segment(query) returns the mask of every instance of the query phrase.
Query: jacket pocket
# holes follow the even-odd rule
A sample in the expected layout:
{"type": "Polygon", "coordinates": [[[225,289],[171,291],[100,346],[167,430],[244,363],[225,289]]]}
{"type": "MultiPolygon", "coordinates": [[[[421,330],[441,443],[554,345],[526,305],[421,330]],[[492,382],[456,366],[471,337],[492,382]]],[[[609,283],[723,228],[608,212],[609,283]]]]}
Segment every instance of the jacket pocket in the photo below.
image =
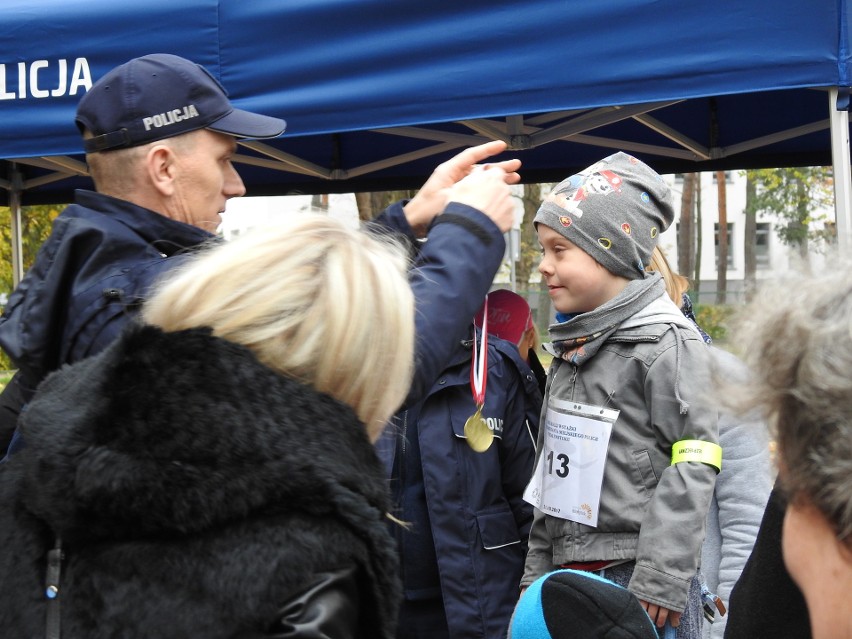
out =
{"type": "Polygon", "coordinates": [[[645,487],[648,491],[653,491],[657,486],[659,479],[653,467],[652,461],[649,452],[644,450],[636,450],[632,452],[635,468],[638,473],[638,478],[642,481],[641,485],[645,487]]]}
{"type": "Polygon", "coordinates": [[[497,511],[487,512],[480,512],[476,514],[476,520],[483,548],[487,551],[521,543],[517,525],[510,509],[506,506],[497,511]]]}

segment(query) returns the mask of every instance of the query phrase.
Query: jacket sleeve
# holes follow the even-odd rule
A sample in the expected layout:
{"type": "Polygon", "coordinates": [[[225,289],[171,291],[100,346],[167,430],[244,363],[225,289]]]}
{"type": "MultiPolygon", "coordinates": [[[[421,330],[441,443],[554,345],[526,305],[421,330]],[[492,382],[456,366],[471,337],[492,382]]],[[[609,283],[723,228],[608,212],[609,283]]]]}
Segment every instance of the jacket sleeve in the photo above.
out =
{"type": "MultiPolygon", "coordinates": [[[[466,337],[474,316],[482,305],[494,278],[503,260],[505,241],[498,227],[482,212],[466,205],[450,202],[442,214],[436,217],[424,241],[418,243],[419,250],[409,278],[416,302],[416,342],[414,378],[404,408],[414,405],[424,398],[437,378],[448,364],[458,342],[466,337]]],[[[413,236],[404,216],[401,202],[392,205],[372,223],[413,236]]]]}
{"type": "MultiPolygon", "coordinates": [[[[524,573],[520,584],[521,588],[525,588],[538,578],[548,572],[554,570],[552,541],[546,527],[546,516],[538,509],[534,507],[534,515],[529,538],[527,555],[524,568],[524,573]]],[[[559,359],[554,359],[549,368],[545,385],[542,402],[537,421],[536,454],[533,466],[533,473],[543,447],[544,433],[542,426],[549,386],[561,363],[559,359]]]]}
{"type": "MultiPolygon", "coordinates": [[[[641,599],[677,611],[684,610],[691,580],[697,573],[705,531],[706,519],[716,479],[716,469],[699,462],[681,462],[663,469],[642,521],[637,548],[636,566],[628,588],[641,599]]],[[[689,439],[718,443],[718,414],[704,394],[710,386],[709,348],[699,339],[685,339],[676,331],[676,343],[659,354],[649,368],[645,382],[645,403],[649,410],[651,423],[658,437],[658,445],[668,450],[677,441],[689,439]]]]}
{"type": "Polygon", "coordinates": [[[502,477],[503,492],[512,510],[522,542],[526,546],[533,517],[533,506],[523,499],[523,493],[531,477],[535,455],[535,447],[527,420],[526,409],[527,395],[519,384],[515,383],[511,386],[504,418],[503,434],[500,449],[500,461],[502,477]]]}
{"type": "Polygon", "coordinates": [[[355,639],[360,637],[359,626],[359,613],[360,605],[356,566],[318,575],[317,580],[304,590],[294,595],[282,605],[276,614],[276,619],[264,636],[268,639],[355,639]]]}
{"type": "MultiPolygon", "coordinates": [[[[717,509],[716,530],[708,530],[707,537],[715,536],[720,542],[718,565],[705,567],[710,572],[716,572],[718,582],[715,592],[727,605],[734,585],[737,581],[751,553],[772,486],[772,476],[768,434],[765,424],[758,420],[743,420],[726,414],[720,417],[719,426],[721,444],[723,448],[723,468],[717,479],[715,490],[715,502],[717,509]]],[[[711,638],[722,639],[728,616],[717,616],[711,627],[711,638]]],[[[705,571],[704,558],[701,571],[705,571]]]]}
{"type": "Polygon", "coordinates": [[[554,570],[551,538],[546,528],[545,521],[545,515],[539,509],[534,509],[534,515],[529,538],[527,555],[524,568],[524,573],[519,587],[524,588],[546,573],[554,570]]]}
{"type": "Polygon", "coordinates": [[[498,350],[501,354],[498,359],[507,373],[509,381],[504,392],[506,405],[504,413],[503,433],[499,449],[503,491],[512,510],[525,549],[533,518],[533,506],[523,499],[523,494],[531,477],[535,460],[535,438],[537,434],[538,415],[541,408],[541,400],[533,372],[529,368],[525,370],[511,360],[517,352],[516,347],[507,342],[505,346],[500,346],[498,350]],[[505,348],[514,349],[515,353],[506,353],[505,348]]]}

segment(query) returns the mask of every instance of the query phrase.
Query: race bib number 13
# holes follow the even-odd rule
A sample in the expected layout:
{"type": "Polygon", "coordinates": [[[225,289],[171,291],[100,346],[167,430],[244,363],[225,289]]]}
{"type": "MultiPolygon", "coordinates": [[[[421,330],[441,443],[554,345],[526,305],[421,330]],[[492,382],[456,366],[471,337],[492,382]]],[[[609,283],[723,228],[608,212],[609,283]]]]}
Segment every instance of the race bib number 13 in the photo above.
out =
{"type": "Polygon", "coordinates": [[[550,398],[545,418],[543,447],[531,480],[524,493],[524,499],[546,514],[592,526],[597,526],[601,490],[609,442],[613,426],[620,412],[616,410],[550,398]]]}

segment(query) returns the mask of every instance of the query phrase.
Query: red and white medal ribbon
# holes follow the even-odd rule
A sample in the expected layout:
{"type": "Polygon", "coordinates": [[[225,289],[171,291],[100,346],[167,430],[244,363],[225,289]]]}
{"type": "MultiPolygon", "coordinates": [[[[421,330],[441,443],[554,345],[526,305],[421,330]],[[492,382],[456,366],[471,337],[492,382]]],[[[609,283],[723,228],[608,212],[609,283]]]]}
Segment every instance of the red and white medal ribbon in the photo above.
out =
{"type": "Polygon", "coordinates": [[[487,381],[487,346],[488,342],[487,333],[488,299],[486,295],[483,311],[483,315],[481,331],[481,338],[479,342],[479,346],[477,349],[476,331],[474,331],[473,357],[470,376],[470,380],[474,402],[477,407],[481,408],[484,404],[487,381]]]}

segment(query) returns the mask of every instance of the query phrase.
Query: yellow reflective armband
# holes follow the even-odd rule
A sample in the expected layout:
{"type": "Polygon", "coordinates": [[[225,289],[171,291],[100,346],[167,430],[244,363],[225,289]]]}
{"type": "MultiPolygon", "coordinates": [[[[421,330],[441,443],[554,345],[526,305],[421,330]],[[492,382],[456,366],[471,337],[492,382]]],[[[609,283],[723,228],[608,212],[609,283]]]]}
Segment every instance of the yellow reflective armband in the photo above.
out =
{"type": "Polygon", "coordinates": [[[722,448],[717,444],[700,440],[682,440],[675,443],[672,447],[672,465],[683,462],[700,462],[711,466],[715,468],[717,473],[721,471],[722,461],[722,448]]]}

